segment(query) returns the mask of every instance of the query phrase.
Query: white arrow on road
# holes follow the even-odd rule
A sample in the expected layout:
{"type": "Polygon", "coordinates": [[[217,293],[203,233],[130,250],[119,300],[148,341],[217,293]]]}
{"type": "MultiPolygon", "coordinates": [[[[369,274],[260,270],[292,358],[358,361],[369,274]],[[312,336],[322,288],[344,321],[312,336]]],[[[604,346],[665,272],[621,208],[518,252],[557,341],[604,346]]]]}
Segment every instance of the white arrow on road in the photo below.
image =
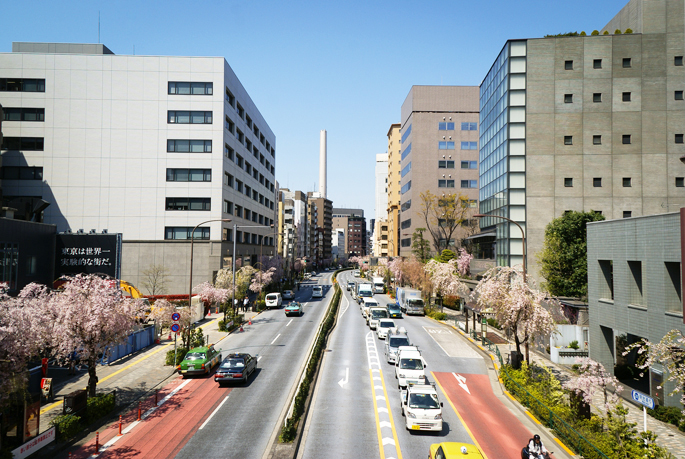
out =
{"type": "Polygon", "coordinates": [[[460,375],[453,373],[452,373],[455,378],[458,382],[461,387],[468,393],[470,394],[470,392],[466,384],[466,378],[460,375]]]}
{"type": "Polygon", "coordinates": [[[346,370],[345,378],[340,380],[338,383],[343,389],[344,387],[344,385],[348,383],[349,377],[349,366],[346,370]]]}

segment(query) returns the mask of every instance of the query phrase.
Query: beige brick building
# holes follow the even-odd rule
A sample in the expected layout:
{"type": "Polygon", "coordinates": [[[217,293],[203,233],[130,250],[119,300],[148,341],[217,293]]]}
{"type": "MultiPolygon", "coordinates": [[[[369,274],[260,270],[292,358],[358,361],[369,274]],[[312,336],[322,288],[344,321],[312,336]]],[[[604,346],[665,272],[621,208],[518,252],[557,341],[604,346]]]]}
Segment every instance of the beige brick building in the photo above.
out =
{"type": "Polygon", "coordinates": [[[391,125],[387,134],[388,140],[388,180],[387,184],[388,192],[387,225],[387,252],[388,256],[399,256],[399,226],[400,190],[401,185],[400,176],[401,168],[400,149],[401,151],[400,134],[401,124],[397,123],[391,125]]]}

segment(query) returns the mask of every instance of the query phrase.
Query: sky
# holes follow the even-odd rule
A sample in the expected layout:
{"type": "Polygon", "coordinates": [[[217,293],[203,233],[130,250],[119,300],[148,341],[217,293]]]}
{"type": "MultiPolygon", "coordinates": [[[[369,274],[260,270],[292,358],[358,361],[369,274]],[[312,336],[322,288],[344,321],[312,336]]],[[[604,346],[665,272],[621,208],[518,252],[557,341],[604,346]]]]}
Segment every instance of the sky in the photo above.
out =
{"type": "Polygon", "coordinates": [[[282,187],[305,191],[318,191],[319,131],[328,130],[328,196],[336,207],[363,208],[367,219],[374,218],[375,157],[387,151],[387,133],[391,124],[400,122],[400,108],[413,85],[479,85],[508,38],[538,38],[548,34],[600,30],[626,4],[628,0],[558,0],[404,1],[367,0],[363,1],[200,1],[196,2],[123,0],[97,1],[38,1],[28,8],[25,2],[0,1],[3,22],[0,32],[0,52],[11,52],[12,41],[98,43],[98,15],[100,41],[116,54],[195,56],[223,56],[229,63],[276,137],[276,179],[282,187]]]}

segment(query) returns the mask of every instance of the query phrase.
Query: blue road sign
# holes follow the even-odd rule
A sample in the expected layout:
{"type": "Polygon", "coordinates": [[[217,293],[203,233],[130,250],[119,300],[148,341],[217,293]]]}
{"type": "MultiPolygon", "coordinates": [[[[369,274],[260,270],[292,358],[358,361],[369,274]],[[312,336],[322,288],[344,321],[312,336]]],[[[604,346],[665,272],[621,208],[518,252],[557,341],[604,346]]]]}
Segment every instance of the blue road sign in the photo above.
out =
{"type": "Polygon", "coordinates": [[[178,322],[180,319],[180,314],[178,312],[174,312],[171,317],[174,322],[178,322]]]}
{"type": "Polygon", "coordinates": [[[632,390],[631,393],[633,400],[641,404],[650,409],[654,409],[655,405],[653,398],[636,390],[632,390]]]}
{"type": "Polygon", "coordinates": [[[172,332],[176,333],[177,332],[180,330],[180,325],[176,323],[173,323],[170,328],[172,332]]]}

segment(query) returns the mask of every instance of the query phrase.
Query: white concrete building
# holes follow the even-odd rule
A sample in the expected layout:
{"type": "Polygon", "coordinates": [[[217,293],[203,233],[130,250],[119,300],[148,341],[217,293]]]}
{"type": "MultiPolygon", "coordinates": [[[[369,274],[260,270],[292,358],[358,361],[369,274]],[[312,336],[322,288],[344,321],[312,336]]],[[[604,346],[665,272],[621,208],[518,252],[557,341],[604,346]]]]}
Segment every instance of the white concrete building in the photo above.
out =
{"type": "Polygon", "coordinates": [[[13,43],[13,53],[0,53],[0,102],[14,117],[2,124],[5,136],[2,147],[4,206],[19,198],[38,197],[50,203],[44,212],[44,222],[56,224],[58,231],[105,231],[123,234],[122,278],[139,285],[141,272],[153,265],[164,265],[168,271],[172,293],[186,293],[188,288],[190,233],[195,226],[206,220],[231,218],[231,223],[213,222],[201,225],[195,233],[193,285],[211,279],[214,272],[231,263],[234,236],[238,237],[237,254],[248,262],[273,252],[275,210],[275,136],[224,57],[175,57],[115,55],[103,45],[35,43],[13,43]],[[245,227],[233,233],[233,224],[245,227]]]}
{"type": "Polygon", "coordinates": [[[375,172],[375,221],[378,222],[387,219],[388,196],[388,154],[386,153],[376,155],[375,172]]]}

